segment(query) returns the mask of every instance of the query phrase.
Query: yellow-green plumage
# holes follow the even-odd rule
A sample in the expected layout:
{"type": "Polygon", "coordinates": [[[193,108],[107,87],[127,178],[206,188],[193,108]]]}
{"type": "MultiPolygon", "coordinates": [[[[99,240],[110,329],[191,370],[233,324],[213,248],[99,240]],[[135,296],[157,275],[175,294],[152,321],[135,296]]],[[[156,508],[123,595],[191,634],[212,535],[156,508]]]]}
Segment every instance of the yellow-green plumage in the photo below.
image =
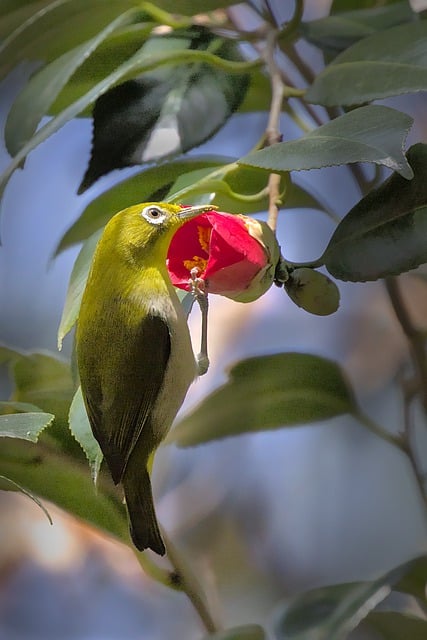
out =
{"type": "Polygon", "coordinates": [[[107,225],[97,247],[82,300],[76,335],[77,357],[83,395],[92,430],[100,445],[114,481],[123,485],[130,522],[130,531],[137,549],[150,548],[162,555],[165,550],[155,514],[147,462],[150,455],[166,435],[197,372],[187,324],[180,302],[170,281],[166,266],[166,257],[170,241],[174,233],[187,219],[205,211],[211,207],[193,207],[187,210],[171,204],[146,203],[127,208],[114,216],[107,225]]]}

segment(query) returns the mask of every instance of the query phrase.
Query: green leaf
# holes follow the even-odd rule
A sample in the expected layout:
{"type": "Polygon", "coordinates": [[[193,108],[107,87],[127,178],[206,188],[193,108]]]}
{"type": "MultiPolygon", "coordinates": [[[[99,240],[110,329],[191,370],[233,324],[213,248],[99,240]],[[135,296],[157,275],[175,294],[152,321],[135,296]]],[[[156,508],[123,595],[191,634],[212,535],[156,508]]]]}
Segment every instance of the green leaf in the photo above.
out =
{"type": "MultiPolygon", "coordinates": [[[[239,107],[238,112],[243,113],[262,111],[266,111],[267,106],[266,101],[266,96],[270,95],[271,88],[271,84],[267,75],[262,70],[256,69],[250,73],[249,85],[243,100],[239,107]]],[[[283,109],[286,109],[286,105],[284,105],[283,109]]]]}
{"type": "MultiPolygon", "coordinates": [[[[6,476],[0,475],[0,480],[3,481],[1,484],[6,484],[5,490],[10,490],[10,485],[12,488],[12,490],[21,492],[22,493],[33,501],[43,512],[46,516],[51,526],[53,523],[52,519],[48,511],[37,497],[23,487],[6,476]]],[[[0,485],[3,491],[4,487],[0,485]]]]}
{"type": "Polygon", "coordinates": [[[356,10],[332,14],[326,17],[300,24],[303,37],[326,52],[335,55],[361,39],[382,30],[416,19],[416,15],[412,10],[407,1],[381,6],[376,6],[363,9],[358,6],[356,10]]]}
{"type": "Polygon", "coordinates": [[[376,633],[375,637],[379,640],[425,640],[427,637],[427,621],[419,617],[409,614],[390,611],[370,612],[366,620],[370,627],[374,629],[376,633]]]}
{"type": "Polygon", "coordinates": [[[71,432],[81,446],[88,460],[93,480],[96,484],[103,456],[103,455],[98,443],[93,435],[87,415],[80,385],[71,404],[69,416],[69,424],[71,432]]]}
{"type": "MultiPolygon", "coordinates": [[[[106,77],[112,73],[117,67],[125,62],[141,48],[153,27],[153,22],[142,22],[130,25],[112,33],[108,38],[99,45],[89,58],[80,65],[52,104],[49,111],[53,115],[57,115],[75,101],[81,98],[106,77]]],[[[92,112],[89,105],[80,112],[79,116],[91,117],[92,112]]]]}
{"type": "Polygon", "coordinates": [[[41,411],[36,405],[30,403],[22,402],[18,402],[10,400],[0,401],[0,414],[11,413],[9,412],[18,413],[30,413],[34,412],[41,411]]]}
{"type": "Polygon", "coordinates": [[[68,248],[88,238],[96,231],[105,225],[114,214],[127,207],[141,202],[161,200],[179,175],[197,168],[208,166],[216,167],[221,166],[230,161],[228,157],[203,156],[198,158],[181,160],[149,168],[121,182],[103,193],[92,201],[86,208],[78,219],[63,236],[55,252],[55,256],[68,248]]]}
{"type": "Polygon", "coordinates": [[[73,395],[73,383],[69,363],[46,352],[26,354],[15,360],[12,365],[12,373],[15,384],[13,399],[20,402],[28,402],[34,404],[41,409],[55,415],[56,421],[66,424],[69,405],[73,395]]]}
{"type": "MultiPolygon", "coordinates": [[[[88,168],[79,189],[79,194],[92,185],[98,178],[114,169],[158,160],[184,153],[208,139],[216,132],[239,106],[245,94],[248,82],[248,74],[231,74],[197,60],[192,64],[183,64],[153,71],[110,89],[97,99],[93,113],[93,137],[92,152],[88,168]]],[[[172,37],[152,38],[145,43],[141,51],[148,59],[159,54],[178,54],[190,50],[194,53],[212,51],[218,56],[227,60],[242,60],[235,42],[220,39],[205,28],[195,27],[184,32],[186,37],[175,33],[172,37]]]]}
{"type": "Polygon", "coordinates": [[[339,291],[334,282],[322,273],[309,268],[304,267],[295,269],[290,274],[288,280],[284,283],[284,287],[287,293],[294,303],[308,312],[316,315],[325,316],[336,312],[339,306],[340,296],[339,291]]]}
{"type": "Polygon", "coordinates": [[[82,456],[81,449],[72,436],[68,428],[68,411],[75,390],[74,383],[69,363],[48,352],[38,353],[22,353],[6,348],[0,348],[0,362],[8,362],[10,376],[15,388],[11,399],[13,403],[28,403],[36,406],[36,410],[55,415],[55,419],[46,436],[50,440],[54,439],[59,447],[71,455],[78,457],[82,456]]]}
{"type": "Polygon", "coordinates": [[[48,5],[52,4],[52,0],[24,0],[18,4],[16,0],[3,0],[0,4],[0,39],[3,41],[30,17],[48,5]]]}
{"type": "MultiPolygon", "coordinates": [[[[265,173],[233,162],[218,168],[205,168],[193,170],[178,177],[166,197],[167,201],[177,202],[184,201],[189,204],[213,203],[222,211],[233,213],[241,213],[250,214],[267,210],[269,205],[267,186],[269,176],[265,173]]],[[[310,208],[322,210],[326,207],[319,199],[311,195],[300,186],[290,183],[286,176],[283,186],[283,208],[310,208]]]]}
{"type": "Polygon", "coordinates": [[[230,6],[236,4],[236,0],[203,0],[203,5],[199,7],[195,6],[194,0],[179,0],[179,3],[175,0],[156,0],[155,5],[163,10],[175,14],[190,15],[190,16],[194,15],[196,9],[200,9],[203,13],[230,6]]]}
{"type": "MultiPolygon", "coordinates": [[[[279,615],[275,626],[277,640],[308,640],[314,638],[318,640],[342,640],[381,602],[390,594],[393,587],[411,568],[413,564],[412,560],[402,564],[374,581],[347,583],[334,585],[313,589],[295,597],[288,602],[279,615]]],[[[412,636],[400,636],[406,639],[412,636]]]]}
{"type": "Polygon", "coordinates": [[[288,427],[327,419],[343,414],[355,412],[355,402],[352,391],[343,373],[337,364],[331,361],[317,356],[300,353],[280,353],[275,355],[249,358],[238,363],[229,371],[229,381],[210,395],[188,415],[179,422],[167,438],[167,442],[173,442],[181,446],[189,446],[244,433],[288,427]]]}
{"type": "Polygon", "coordinates": [[[146,56],[144,52],[139,51],[125,62],[117,67],[112,73],[97,84],[83,96],[71,104],[58,115],[47,122],[44,126],[40,127],[31,139],[16,155],[0,177],[0,197],[3,192],[10,177],[16,168],[20,167],[28,154],[36,147],[63,126],[68,121],[82,112],[101,95],[114,85],[143,72],[147,72],[162,66],[196,62],[205,63],[231,73],[241,73],[254,66],[254,62],[236,62],[223,59],[207,51],[198,51],[186,50],[181,52],[177,52],[173,55],[169,53],[150,56],[146,56]]]}
{"type": "Polygon", "coordinates": [[[138,2],[131,0],[89,0],[58,0],[48,3],[34,3],[34,13],[21,16],[25,19],[17,25],[14,31],[8,33],[6,38],[0,43],[0,79],[8,73],[20,62],[27,60],[50,61],[60,56],[65,52],[93,37],[117,16],[130,8],[138,6],[138,2]]]}
{"type": "MultiPolygon", "coordinates": [[[[378,4],[378,0],[333,0],[330,11],[331,14],[353,10],[364,9],[372,8],[378,4]]],[[[391,5],[400,1],[398,0],[381,0],[381,5],[391,5]]]]}
{"type": "Polygon", "coordinates": [[[8,151],[13,156],[26,144],[35,131],[43,116],[48,113],[49,108],[61,90],[78,67],[86,60],[102,41],[106,39],[112,32],[120,27],[130,23],[136,14],[136,9],[120,15],[97,33],[95,37],[65,53],[33,75],[15,100],[8,115],[5,130],[5,140],[8,151]]]}
{"type": "Polygon", "coordinates": [[[265,640],[266,637],[265,632],[261,626],[253,624],[236,627],[221,631],[205,636],[204,640],[265,640]]]}
{"type": "Polygon", "coordinates": [[[400,25],[372,35],[358,42],[336,57],[317,77],[305,95],[305,99],[310,102],[327,106],[340,105],[353,105],[411,92],[427,90],[427,21],[419,21],[408,24],[400,25]]]}
{"type": "Polygon", "coordinates": [[[238,162],[244,165],[248,165],[279,173],[325,167],[358,162],[371,162],[385,166],[399,172],[406,178],[410,179],[413,174],[403,153],[403,145],[413,119],[402,112],[383,106],[376,105],[362,107],[338,117],[296,140],[276,144],[243,157],[238,162]]]}
{"type": "Polygon", "coordinates": [[[325,265],[331,275],[342,280],[348,280],[356,282],[374,280],[390,275],[395,275],[414,268],[427,261],[427,183],[425,176],[427,157],[427,145],[419,143],[410,148],[407,156],[414,172],[413,181],[407,181],[395,173],[378,188],[372,191],[351,209],[337,227],[322,258],[325,265]]]}
{"type": "Polygon", "coordinates": [[[427,600],[427,555],[422,555],[412,560],[408,570],[400,581],[395,586],[395,590],[407,593],[423,601],[427,600]]]}
{"type": "Polygon", "coordinates": [[[51,447],[47,447],[40,442],[36,445],[21,441],[4,439],[0,451],[0,465],[3,474],[43,499],[49,500],[70,513],[106,531],[125,542],[129,543],[126,513],[119,494],[115,489],[110,479],[101,474],[96,489],[93,483],[85,462],[77,462],[68,456],[60,454],[51,447]]]}
{"type": "Polygon", "coordinates": [[[5,415],[0,415],[0,437],[19,438],[33,442],[37,442],[39,435],[54,419],[54,415],[47,413],[36,412],[32,413],[20,413],[5,415]]]}
{"type": "Polygon", "coordinates": [[[81,301],[95,249],[103,230],[98,230],[84,243],[74,264],[70,277],[64,306],[58,331],[58,349],[61,350],[64,338],[72,328],[76,322],[78,317],[81,301]]]}

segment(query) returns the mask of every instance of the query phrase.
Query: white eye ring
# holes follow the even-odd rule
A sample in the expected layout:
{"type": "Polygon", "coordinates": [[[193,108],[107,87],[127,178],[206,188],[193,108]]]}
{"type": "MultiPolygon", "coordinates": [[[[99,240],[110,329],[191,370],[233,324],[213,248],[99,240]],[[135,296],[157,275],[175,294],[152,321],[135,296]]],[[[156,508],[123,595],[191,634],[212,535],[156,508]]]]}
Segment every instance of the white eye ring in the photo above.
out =
{"type": "Polygon", "coordinates": [[[142,210],[141,215],[144,218],[151,224],[157,225],[162,224],[165,220],[167,216],[165,212],[161,207],[154,205],[149,205],[142,210]]]}

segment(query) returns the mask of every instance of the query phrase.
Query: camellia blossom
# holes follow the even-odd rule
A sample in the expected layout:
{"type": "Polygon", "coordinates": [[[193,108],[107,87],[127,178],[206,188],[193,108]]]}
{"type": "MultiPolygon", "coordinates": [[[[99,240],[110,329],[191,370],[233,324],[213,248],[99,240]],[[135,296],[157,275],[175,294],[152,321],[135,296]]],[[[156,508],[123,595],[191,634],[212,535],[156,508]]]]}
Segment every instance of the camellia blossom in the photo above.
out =
{"type": "Polygon", "coordinates": [[[267,224],[244,215],[236,215],[212,210],[187,221],[175,234],[168,250],[167,265],[172,282],[175,286],[188,291],[191,290],[192,273],[203,281],[205,290],[209,293],[220,294],[235,300],[243,302],[253,301],[266,292],[273,282],[276,265],[280,256],[280,249],[274,234],[267,224]]]}

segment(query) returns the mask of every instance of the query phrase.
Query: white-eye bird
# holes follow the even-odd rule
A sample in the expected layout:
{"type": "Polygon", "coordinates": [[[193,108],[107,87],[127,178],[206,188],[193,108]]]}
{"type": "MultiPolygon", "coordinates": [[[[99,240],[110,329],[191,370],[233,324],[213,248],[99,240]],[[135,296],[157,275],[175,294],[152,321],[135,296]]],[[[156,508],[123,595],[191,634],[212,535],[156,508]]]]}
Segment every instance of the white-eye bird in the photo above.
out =
{"type": "Polygon", "coordinates": [[[150,478],[147,468],[148,459],[166,435],[196,374],[196,364],[185,315],[167,271],[166,258],[169,245],[175,231],[188,219],[215,208],[210,205],[183,208],[177,205],[153,202],[132,206],[116,214],[108,223],[97,245],[81,304],[76,335],[77,359],[82,391],[92,431],[100,446],[114,482],[123,486],[129,516],[131,537],[138,550],[149,548],[163,556],[165,551],[154,508],[150,478]]]}

